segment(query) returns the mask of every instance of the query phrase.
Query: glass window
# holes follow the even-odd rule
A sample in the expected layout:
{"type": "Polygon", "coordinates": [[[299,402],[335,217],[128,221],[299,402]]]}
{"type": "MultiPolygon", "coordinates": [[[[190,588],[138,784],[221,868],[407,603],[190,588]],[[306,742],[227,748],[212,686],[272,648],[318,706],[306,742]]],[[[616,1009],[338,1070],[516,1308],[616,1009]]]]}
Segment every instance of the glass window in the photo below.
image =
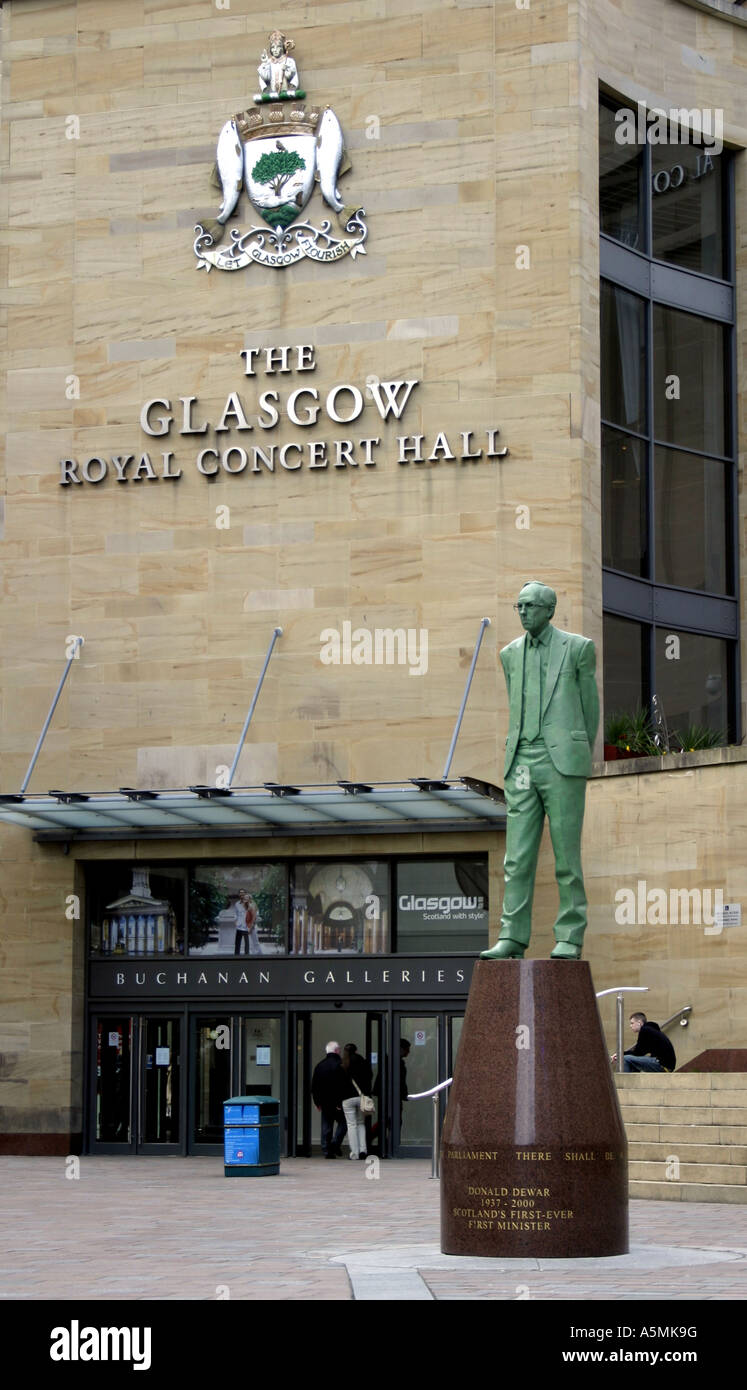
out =
{"type": "Polygon", "coordinates": [[[616,714],[633,714],[647,703],[646,686],[646,652],[649,628],[631,620],[605,614],[603,626],[604,665],[604,703],[605,723],[616,714]]]}
{"type": "Polygon", "coordinates": [[[728,731],[728,644],[725,640],[713,637],[664,629],[656,629],[656,691],[662,703],[670,734],[676,732],[684,746],[690,746],[695,740],[688,736],[694,729],[720,732],[725,742],[728,731]]]}
{"type": "Polygon", "coordinates": [[[602,419],[641,433],[646,430],[646,401],[645,382],[646,360],[645,305],[642,299],[603,280],[601,301],[602,419]]]}
{"type": "Polygon", "coordinates": [[[731,275],[734,237],[729,154],[708,147],[721,132],[696,122],[697,112],[676,112],[673,121],[633,100],[616,102],[600,99],[600,231],[639,253],[634,256],[618,249],[611,258],[615,276],[636,290],[601,281],[602,564],[637,583],[610,576],[610,598],[618,612],[604,615],[604,686],[606,727],[614,715],[647,711],[655,694],[674,733],[696,724],[691,746],[706,746],[704,730],[734,736],[726,717],[734,714],[734,646],[721,638],[723,614],[715,596],[734,596],[736,567],[733,527],[735,452],[732,423],[732,326],[723,322],[723,291],[703,277],[725,280],[731,275]],[[678,590],[678,622],[690,622],[689,590],[709,597],[699,603],[691,621],[716,631],[692,637],[656,632],[637,615],[664,612],[672,590],[678,590]],[[699,304],[698,313],[668,305],[699,304]],[[688,658],[671,656],[679,642],[688,658]],[[654,262],[665,262],[671,269],[657,271],[654,262]]]}
{"type": "Polygon", "coordinates": [[[363,955],[388,953],[390,946],[389,887],[389,870],[386,864],[368,861],[354,862],[317,861],[297,864],[293,868],[291,894],[291,955],[363,955]]]}
{"type": "Polygon", "coordinates": [[[186,870],[181,868],[113,863],[88,867],[87,876],[87,896],[91,954],[98,956],[118,955],[137,956],[170,956],[183,954],[186,881],[186,870]]]}
{"type": "Polygon", "coordinates": [[[606,105],[601,105],[599,119],[600,165],[600,227],[602,232],[635,249],[643,249],[643,207],[640,193],[643,159],[642,146],[636,143],[625,143],[624,138],[627,132],[623,122],[615,120],[615,111],[606,105]]]}
{"type": "Polygon", "coordinates": [[[728,570],[727,503],[727,478],[732,466],[659,446],[654,455],[655,518],[655,578],[659,583],[717,593],[727,593],[728,570]]]}
{"type": "Polygon", "coordinates": [[[692,144],[673,143],[651,146],[652,248],[653,256],[684,268],[720,278],[725,275],[724,198],[724,157],[692,144]]]}
{"type": "Polygon", "coordinates": [[[712,454],[725,454],[727,450],[728,391],[725,367],[727,330],[722,324],[655,303],[654,308],[654,429],[657,440],[712,454]]]}
{"type": "Polygon", "coordinates": [[[426,952],[473,954],[488,948],[488,860],[458,859],[454,860],[421,860],[399,863],[397,870],[397,925],[396,948],[398,953],[415,954],[426,952]]]}
{"type": "Polygon", "coordinates": [[[604,426],[602,430],[603,542],[603,563],[607,566],[638,576],[648,576],[646,445],[634,437],[604,426]]]}
{"type": "Polygon", "coordinates": [[[277,955],[286,953],[288,914],[287,868],[284,864],[244,861],[238,864],[219,864],[198,865],[189,883],[189,954],[195,956],[277,955]]]}

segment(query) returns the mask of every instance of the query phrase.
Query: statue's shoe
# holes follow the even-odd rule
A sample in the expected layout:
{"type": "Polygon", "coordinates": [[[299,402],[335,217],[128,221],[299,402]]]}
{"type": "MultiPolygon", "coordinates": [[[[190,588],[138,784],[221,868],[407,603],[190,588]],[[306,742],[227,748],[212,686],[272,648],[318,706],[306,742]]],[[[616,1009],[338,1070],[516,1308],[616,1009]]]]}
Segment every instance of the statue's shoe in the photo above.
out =
{"type": "Polygon", "coordinates": [[[551,954],[551,958],[571,960],[579,960],[581,957],[581,947],[569,943],[561,942],[556,945],[551,954]]]}
{"type": "Polygon", "coordinates": [[[523,958],[525,949],[523,945],[509,938],[501,938],[493,948],[485,951],[480,954],[480,959],[488,959],[523,958]]]}

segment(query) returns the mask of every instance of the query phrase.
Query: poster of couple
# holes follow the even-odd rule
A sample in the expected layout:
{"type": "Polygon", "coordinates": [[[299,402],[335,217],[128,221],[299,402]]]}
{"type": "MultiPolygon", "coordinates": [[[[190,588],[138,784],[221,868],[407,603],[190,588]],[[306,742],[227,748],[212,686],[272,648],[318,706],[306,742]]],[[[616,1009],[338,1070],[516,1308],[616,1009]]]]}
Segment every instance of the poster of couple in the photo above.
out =
{"type": "Polygon", "coordinates": [[[198,865],[190,882],[189,907],[189,954],[202,956],[261,956],[285,954],[288,912],[287,871],[283,864],[246,863],[198,865]]]}

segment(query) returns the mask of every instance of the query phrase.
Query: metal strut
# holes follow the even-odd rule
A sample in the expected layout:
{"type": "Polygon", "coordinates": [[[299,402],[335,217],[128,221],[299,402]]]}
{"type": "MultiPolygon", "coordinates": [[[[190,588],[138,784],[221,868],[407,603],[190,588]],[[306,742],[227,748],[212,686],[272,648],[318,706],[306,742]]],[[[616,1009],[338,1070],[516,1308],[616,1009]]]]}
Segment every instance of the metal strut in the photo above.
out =
{"type": "Polygon", "coordinates": [[[278,626],[274,630],[263,665],[238,743],[230,771],[227,785],[230,789],[243,747],[251,720],[257,703],[260,692],[276,641],[283,633],[283,629],[278,626]]]}
{"type": "Polygon", "coordinates": [[[67,662],[56,692],[42,729],[19,793],[24,794],[40,753],[44,740],[58,703],[73,661],[77,658],[79,649],[85,640],[82,636],[75,636],[73,646],[73,650],[67,662]]]}
{"type": "Polygon", "coordinates": [[[482,617],[481,622],[463,697],[451,742],[442,780],[446,781],[448,777],[470,690],[476,664],[485,628],[490,625],[490,618],[482,617]]]}

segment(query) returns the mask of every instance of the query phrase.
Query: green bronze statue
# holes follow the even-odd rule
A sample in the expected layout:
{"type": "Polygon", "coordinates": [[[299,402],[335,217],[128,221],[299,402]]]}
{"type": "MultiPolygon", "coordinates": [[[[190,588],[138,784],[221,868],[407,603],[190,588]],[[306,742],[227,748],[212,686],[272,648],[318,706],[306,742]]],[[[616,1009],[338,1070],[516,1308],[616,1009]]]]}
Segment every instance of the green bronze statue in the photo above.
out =
{"type": "Polygon", "coordinates": [[[581,865],[581,837],[587,779],[591,772],[591,753],[599,723],[599,701],[595,677],[596,655],[592,640],[550,626],[557,600],[554,590],[534,580],[522,587],[516,607],[526,635],[513,641],[500,652],[509,698],[509,725],[504,768],[507,820],[504,899],[497,945],[481,954],[483,959],[522,958],[529,943],[535,876],[545,813],[549,821],[559,896],[552,958],[579,960],[587,921],[587,905],[581,865]]]}

